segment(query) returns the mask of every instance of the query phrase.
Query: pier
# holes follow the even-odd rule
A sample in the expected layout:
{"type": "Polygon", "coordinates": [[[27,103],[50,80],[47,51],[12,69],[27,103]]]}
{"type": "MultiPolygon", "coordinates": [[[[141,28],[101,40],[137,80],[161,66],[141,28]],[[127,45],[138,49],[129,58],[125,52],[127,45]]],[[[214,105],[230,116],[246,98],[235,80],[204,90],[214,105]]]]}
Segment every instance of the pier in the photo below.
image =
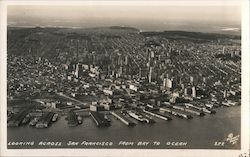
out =
{"type": "Polygon", "coordinates": [[[183,111],[185,111],[196,115],[201,116],[205,115],[201,110],[201,112],[196,110],[192,110],[187,108],[183,111]]]}
{"type": "Polygon", "coordinates": [[[184,103],[184,104],[187,108],[191,107],[189,108],[199,109],[197,110],[202,110],[202,107],[200,106],[195,105],[187,103],[184,103]]]}
{"type": "Polygon", "coordinates": [[[55,114],[51,112],[48,112],[44,113],[44,114],[40,119],[36,125],[36,128],[47,128],[52,120],[52,119],[54,115],[55,114]]]}
{"type": "Polygon", "coordinates": [[[118,113],[112,112],[110,112],[112,115],[123,123],[128,126],[132,126],[137,125],[125,117],[118,113]]]}
{"type": "Polygon", "coordinates": [[[192,116],[188,114],[184,113],[180,111],[178,111],[174,109],[164,108],[160,108],[160,111],[165,112],[167,112],[171,114],[179,117],[188,119],[192,118],[192,116]]]}
{"type": "Polygon", "coordinates": [[[97,127],[98,125],[98,127],[101,126],[110,126],[110,122],[104,117],[104,114],[97,112],[91,111],[90,114],[93,120],[95,121],[97,127]]]}
{"type": "MultiPolygon", "coordinates": [[[[197,112],[202,111],[200,112],[200,115],[204,114],[202,113],[201,113],[202,112],[208,113],[211,114],[216,113],[214,110],[206,108],[206,107],[199,106],[187,103],[183,104],[187,107],[185,108],[195,109],[196,110],[200,110],[197,112]]],[[[198,115],[199,115],[199,113],[194,113],[198,115]]]]}
{"type": "Polygon", "coordinates": [[[9,120],[7,126],[10,127],[16,127],[20,126],[22,122],[26,115],[27,115],[28,111],[23,110],[23,111],[20,112],[12,116],[9,120]]]}
{"type": "Polygon", "coordinates": [[[166,120],[170,120],[170,118],[166,116],[155,113],[151,111],[152,112],[145,110],[142,111],[144,112],[155,117],[168,121],[166,120]]]}
{"type": "Polygon", "coordinates": [[[78,121],[77,116],[74,112],[70,111],[68,114],[67,118],[68,120],[68,124],[70,127],[77,126],[79,124],[78,121]]]}
{"type": "Polygon", "coordinates": [[[193,106],[195,105],[186,105],[188,106],[184,105],[186,106],[174,105],[173,108],[174,109],[186,112],[200,116],[203,116],[204,114],[202,108],[196,107],[193,106]],[[194,108],[192,109],[188,107],[190,107],[194,108]]]}

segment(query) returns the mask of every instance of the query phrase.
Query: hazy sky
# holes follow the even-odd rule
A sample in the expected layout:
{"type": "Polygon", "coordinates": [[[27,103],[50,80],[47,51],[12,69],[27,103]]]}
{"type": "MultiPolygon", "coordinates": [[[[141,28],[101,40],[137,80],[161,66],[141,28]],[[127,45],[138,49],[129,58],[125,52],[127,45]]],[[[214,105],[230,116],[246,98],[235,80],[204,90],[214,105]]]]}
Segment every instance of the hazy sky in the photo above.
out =
{"type": "Polygon", "coordinates": [[[241,10],[239,6],[138,6],[140,7],[130,6],[8,6],[8,25],[17,26],[54,26],[77,27],[94,27],[116,25],[121,25],[137,27],[147,30],[162,30],[170,28],[176,25],[185,27],[187,25],[195,27],[197,25],[213,25],[219,27],[235,27],[240,25],[241,10]]]}

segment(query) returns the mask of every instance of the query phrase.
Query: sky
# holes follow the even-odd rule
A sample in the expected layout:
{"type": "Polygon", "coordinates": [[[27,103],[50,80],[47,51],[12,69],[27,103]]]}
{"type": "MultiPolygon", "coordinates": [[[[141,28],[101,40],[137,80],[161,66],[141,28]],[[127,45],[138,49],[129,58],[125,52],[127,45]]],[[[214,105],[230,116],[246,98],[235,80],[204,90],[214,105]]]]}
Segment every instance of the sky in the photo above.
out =
{"type": "Polygon", "coordinates": [[[235,30],[236,28],[240,28],[241,18],[241,8],[238,6],[105,6],[99,6],[95,5],[91,6],[39,6],[26,5],[22,6],[8,6],[8,26],[50,26],[73,27],[81,27],[85,28],[107,26],[114,26],[114,25],[135,27],[144,30],[152,30],[159,31],[163,30],[180,29],[180,30],[187,29],[198,29],[202,27],[206,29],[205,27],[216,27],[216,29],[235,30]]]}

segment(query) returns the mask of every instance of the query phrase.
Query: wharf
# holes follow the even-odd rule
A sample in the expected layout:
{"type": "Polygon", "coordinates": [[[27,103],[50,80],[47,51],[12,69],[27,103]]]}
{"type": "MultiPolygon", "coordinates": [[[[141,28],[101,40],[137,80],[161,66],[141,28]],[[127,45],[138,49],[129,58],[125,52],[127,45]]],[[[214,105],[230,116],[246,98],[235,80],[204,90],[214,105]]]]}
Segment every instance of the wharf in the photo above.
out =
{"type": "Polygon", "coordinates": [[[150,111],[144,110],[142,111],[144,112],[155,117],[162,119],[168,121],[166,120],[171,120],[171,118],[157,113],[153,112],[155,111],[150,111]]]}
{"type": "Polygon", "coordinates": [[[23,120],[28,113],[28,111],[24,110],[12,116],[9,120],[7,126],[10,127],[16,127],[20,126],[23,120]]]}
{"type": "Polygon", "coordinates": [[[118,113],[114,112],[110,112],[114,117],[118,119],[123,123],[128,126],[131,126],[136,125],[136,124],[125,117],[118,113]]]}
{"type": "Polygon", "coordinates": [[[207,113],[212,114],[217,112],[211,109],[209,109],[205,107],[195,105],[186,103],[184,104],[186,107],[187,108],[194,109],[195,110],[199,110],[196,112],[201,112],[199,113],[195,113],[198,115],[203,115],[202,112],[203,112],[207,113]]]}
{"type": "Polygon", "coordinates": [[[194,110],[186,108],[185,107],[185,111],[190,113],[193,114],[200,116],[206,115],[201,111],[200,111],[193,109],[194,110]]]}
{"type": "Polygon", "coordinates": [[[74,112],[70,111],[68,114],[67,118],[68,120],[68,124],[70,127],[77,126],[79,124],[78,121],[77,116],[74,112]]]}
{"type": "Polygon", "coordinates": [[[201,108],[201,110],[197,109],[199,108],[194,108],[192,109],[188,107],[184,106],[175,105],[174,107],[173,105],[173,109],[184,111],[186,112],[200,116],[203,116],[204,114],[201,108]]]}
{"type": "Polygon", "coordinates": [[[192,118],[192,116],[183,112],[179,111],[176,109],[164,108],[160,108],[160,111],[167,112],[171,114],[179,117],[188,119],[192,118]]]}
{"type": "Polygon", "coordinates": [[[52,120],[52,119],[54,115],[54,113],[52,112],[48,112],[44,113],[44,114],[40,119],[38,123],[36,124],[36,128],[47,128],[52,120]]]}
{"type": "Polygon", "coordinates": [[[104,114],[92,111],[91,110],[90,114],[94,121],[95,121],[97,127],[98,125],[98,127],[101,126],[109,126],[110,124],[110,122],[105,118],[104,114]]]}

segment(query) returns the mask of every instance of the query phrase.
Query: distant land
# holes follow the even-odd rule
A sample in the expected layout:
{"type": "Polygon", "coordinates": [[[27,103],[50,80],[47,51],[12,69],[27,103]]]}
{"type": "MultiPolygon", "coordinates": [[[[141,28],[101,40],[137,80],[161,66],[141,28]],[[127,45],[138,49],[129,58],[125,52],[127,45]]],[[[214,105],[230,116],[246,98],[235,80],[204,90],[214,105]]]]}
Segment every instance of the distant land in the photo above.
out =
{"type": "Polygon", "coordinates": [[[63,26],[57,25],[26,25],[20,26],[12,24],[9,24],[8,27],[14,27],[29,28],[33,28],[39,26],[39,27],[48,28],[60,28],[79,29],[89,29],[108,28],[124,28],[122,29],[128,28],[137,29],[144,32],[154,32],[173,31],[179,31],[194,32],[213,33],[225,34],[236,35],[241,35],[241,26],[239,25],[222,25],[206,24],[186,23],[188,24],[172,23],[167,23],[163,25],[165,26],[153,26],[135,25],[128,26],[124,25],[120,26],[116,25],[112,26],[105,26],[107,25],[101,26],[71,26],[67,25],[63,26]]]}

